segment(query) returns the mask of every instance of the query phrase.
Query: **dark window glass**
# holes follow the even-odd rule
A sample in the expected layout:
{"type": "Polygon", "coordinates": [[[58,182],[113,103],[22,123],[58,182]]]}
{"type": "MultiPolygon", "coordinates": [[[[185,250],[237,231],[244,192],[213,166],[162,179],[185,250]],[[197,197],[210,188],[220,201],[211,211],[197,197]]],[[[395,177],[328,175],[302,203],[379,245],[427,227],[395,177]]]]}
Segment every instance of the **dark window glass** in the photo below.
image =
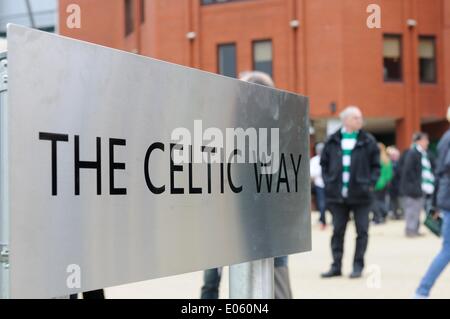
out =
{"type": "Polygon", "coordinates": [[[263,41],[255,41],[253,44],[253,69],[257,71],[265,72],[272,77],[273,76],[272,63],[272,41],[268,40],[263,41]]]}
{"type": "Polygon", "coordinates": [[[126,36],[130,34],[134,31],[134,19],[133,4],[133,0],[125,0],[125,34],[126,36]]]}
{"type": "Polygon", "coordinates": [[[237,64],[236,59],[236,44],[223,44],[218,46],[218,72],[219,74],[231,77],[236,77],[236,68],[237,64]]]}
{"type": "Polygon", "coordinates": [[[385,35],[384,38],[383,49],[384,71],[384,81],[402,81],[402,55],[401,36],[397,35],[385,35]]]}
{"type": "Polygon", "coordinates": [[[419,53],[418,51],[419,58],[419,68],[420,82],[425,83],[436,83],[436,68],[435,37],[419,37],[419,53]]]}

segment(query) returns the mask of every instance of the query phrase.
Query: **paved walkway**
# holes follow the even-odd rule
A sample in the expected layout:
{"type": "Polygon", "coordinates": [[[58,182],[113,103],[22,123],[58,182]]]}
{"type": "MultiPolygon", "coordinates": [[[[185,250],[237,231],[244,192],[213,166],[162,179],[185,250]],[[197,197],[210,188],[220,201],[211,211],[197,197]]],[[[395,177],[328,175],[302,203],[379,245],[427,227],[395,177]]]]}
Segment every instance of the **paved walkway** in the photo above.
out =
{"type": "MultiPolygon", "coordinates": [[[[422,230],[426,235],[420,238],[409,239],[403,236],[404,221],[388,221],[387,225],[371,226],[364,278],[360,279],[349,279],[348,275],[351,271],[355,233],[354,224],[350,222],[347,229],[343,267],[344,277],[333,279],[321,279],[319,275],[323,271],[327,270],[331,261],[329,243],[331,236],[331,226],[322,232],[317,225],[313,225],[312,237],[313,241],[313,251],[307,253],[292,255],[289,260],[291,282],[294,298],[409,298],[413,296],[414,291],[431,260],[440,249],[441,241],[422,226],[422,230]]],[[[202,281],[202,272],[196,272],[187,274],[137,283],[106,289],[106,298],[199,298],[202,281]]],[[[450,265],[438,281],[432,292],[432,298],[450,298],[450,265]]],[[[228,268],[225,266],[220,293],[222,298],[228,298],[228,268]]],[[[316,221],[316,213],[312,218],[316,221]]]]}

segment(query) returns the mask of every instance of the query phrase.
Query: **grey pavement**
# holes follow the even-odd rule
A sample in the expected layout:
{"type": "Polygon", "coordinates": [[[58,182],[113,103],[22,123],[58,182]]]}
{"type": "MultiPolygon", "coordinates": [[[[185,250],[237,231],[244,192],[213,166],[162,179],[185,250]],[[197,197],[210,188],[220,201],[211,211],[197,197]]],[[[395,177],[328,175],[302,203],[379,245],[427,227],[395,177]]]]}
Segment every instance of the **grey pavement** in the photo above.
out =
{"type": "MultiPolygon", "coordinates": [[[[404,221],[389,221],[385,224],[370,227],[369,245],[366,257],[366,266],[364,277],[360,279],[349,279],[348,275],[351,271],[351,267],[356,235],[353,222],[349,223],[346,234],[343,267],[343,277],[328,279],[320,279],[320,273],[328,269],[331,262],[330,244],[331,232],[331,227],[321,231],[317,224],[312,224],[313,251],[289,256],[289,267],[294,298],[308,299],[317,298],[410,298],[414,295],[414,291],[432,259],[441,247],[441,240],[432,234],[423,226],[421,230],[426,236],[411,239],[404,236],[404,221]]],[[[106,289],[106,298],[180,298],[192,299],[199,298],[202,281],[202,272],[195,272],[186,274],[125,285],[106,289]]],[[[450,266],[444,272],[431,293],[431,298],[450,298],[450,266]]],[[[220,298],[228,298],[228,267],[225,266],[220,289],[220,298]]],[[[314,212],[313,221],[317,219],[314,212]]]]}

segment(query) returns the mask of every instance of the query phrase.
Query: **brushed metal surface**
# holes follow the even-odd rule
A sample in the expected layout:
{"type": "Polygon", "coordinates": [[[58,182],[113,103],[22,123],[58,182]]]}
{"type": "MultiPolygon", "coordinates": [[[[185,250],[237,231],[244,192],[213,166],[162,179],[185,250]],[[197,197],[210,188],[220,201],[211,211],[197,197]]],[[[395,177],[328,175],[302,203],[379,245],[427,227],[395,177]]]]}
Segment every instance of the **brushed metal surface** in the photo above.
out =
{"type": "MultiPolygon", "coordinates": [[[[14,25],[8,28],[9,96],[8,130],[9,142],[10,263],[12,297],[51,297],[248,261],[311,250],[308,99],[295,94],[252,84],[173,64],[14,25]],[[194,120],[203,120],[203,127],[232,128],[280,128],[280,151],[286,155],[286,164],[291,193],[282,184],[279,193],[256,192],[254,164],[232,164],[232,177],[236,184],[243,185],[243,192],[236,194],[225,184],[224,194],[220,192],[220,164],[211,164],[212,192],[207,194],[207,164],[193,164],[193,186],[204,188],[202,194],[170,194],[170,174],[169,149],[171,131],[179,127],[185,127],[192,131],[194,120]],[[101,195],[97,195],[96,171],[92,169],[82,169],[80,175],[80,195],[74,193],[74,135],[79,135],[80,160],[91,161],[96,159],[96,137],[101,137],[101,195]],[[127,188],[127,195],[111,195],[109,191],[109,151],[108,142],[110,138],[126,139],[126,146],[114,147],[114,161],[126,163],[126,170],[115,170],[115,186],[127,188]],[[57,196],[52,196],[51,171],[51,142],[39,140],[39,131],[68,134],[68,142],[57,142],[57,196]],[[148,147],[155,142],[165,143],[165,150],[152,153],[149,167],[154,185],[166,185],[166,192],[157,195],[150,192],[144,179],[144,158],[148,147]],[[79,265],[81,272],[81,288],[68,288],[68,265],[79,265]],[[294,191],[294,172],[289,156],[302,156],[298,181],[298,192],[294,191]]],[[[189,190],[188,166],[184,165],[182,172],[175,172],[175,185],[189,190]]]]}

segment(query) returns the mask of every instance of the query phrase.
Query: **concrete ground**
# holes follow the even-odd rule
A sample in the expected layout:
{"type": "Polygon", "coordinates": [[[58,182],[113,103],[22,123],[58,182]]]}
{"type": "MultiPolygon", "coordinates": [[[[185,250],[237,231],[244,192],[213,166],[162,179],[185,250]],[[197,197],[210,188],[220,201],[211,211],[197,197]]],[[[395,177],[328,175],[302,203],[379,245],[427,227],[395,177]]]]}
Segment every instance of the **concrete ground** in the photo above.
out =
{"type": "MultiPolygon", "coordinates": [[[[328,269],[331,261],[330,245],[331,227],[321,230],[314,222],[312,229],[313,248],[311,252],[293,255],[289,257],[289,268],[293,293],[294,298],[308,299],[313,298],[411,298],[421,278],[435,255],[441,247],[441,239],[439,239],[422,226],[421,231],[425,233],[424,237],[411,239],[404,236],[404,221],[389,221],[385,224],[370,227],[369,245],[366,257],[366,266],[364,277],[360,279],[349,279],[348,275],[351,271],[352,260],[354,251],[355,235],[354,223],[350,222],[347,229],[343,267],[344,276],[333,279],[320,279],[320,273],[328,269]]],[[[202,281],[202,272],[195,272],[176,276],[120,286],[106,289],[106,298],[171,298],[192,299],[199,298],[202,281]]],[[[450,266],[442,274],[431,293],[433,298],[450,298],[450,266]]],[[[221,298],[228,298],[228,267],[224,267],[220,291],[221,298]]],[[[314,213],[313,222],[318,218],[314,213]]]]}

